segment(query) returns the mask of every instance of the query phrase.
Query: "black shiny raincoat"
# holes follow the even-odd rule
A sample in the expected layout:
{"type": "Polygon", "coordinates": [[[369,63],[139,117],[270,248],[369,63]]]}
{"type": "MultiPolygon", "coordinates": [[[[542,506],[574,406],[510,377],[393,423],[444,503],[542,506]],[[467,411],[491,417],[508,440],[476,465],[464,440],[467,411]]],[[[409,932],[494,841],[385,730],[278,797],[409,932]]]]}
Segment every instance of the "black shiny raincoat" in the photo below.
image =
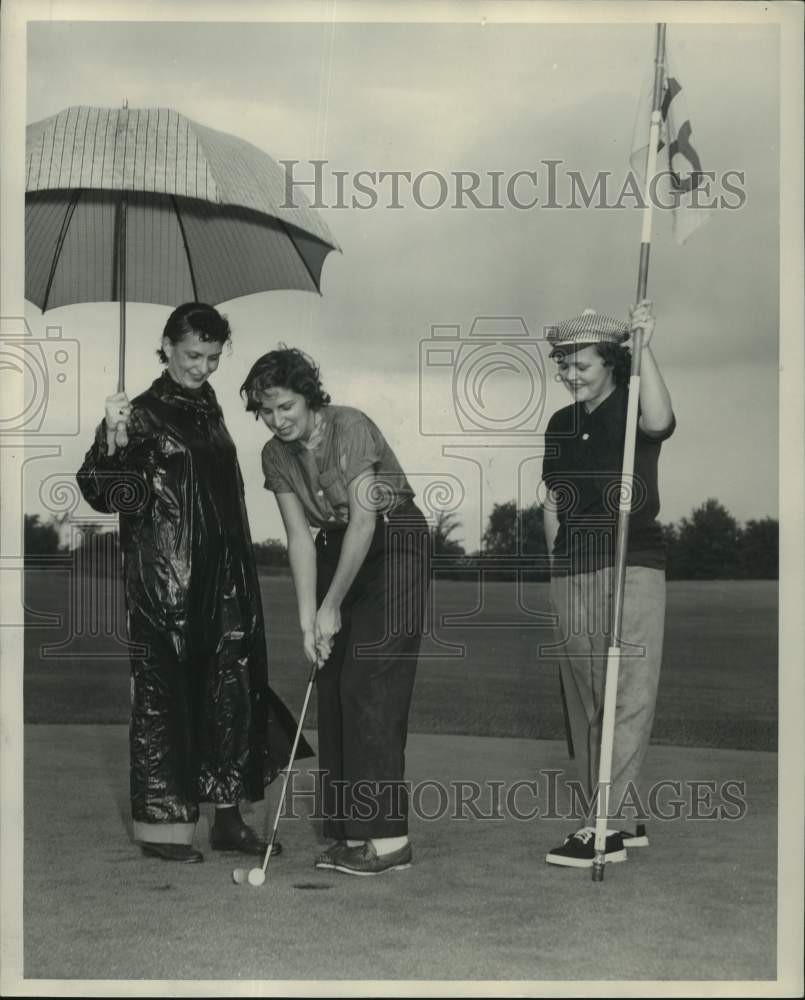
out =
{"type": "MultiPolygon", "coordinates": [[[[130,733],[132,815],[139,822],[196,822],[199,802],[229,803],[262,798],[264,787],[287,762],[295,731],[293,716],[268,686],[265,634],[259,587],[236,452],[211,386],[192,391],[180,386],[166,372],[133,401],[128,445],[109,456],[103,422],[76,478],[85,498],[98,512],[119,512],[130,642],[143,647],[132,654],[132,703],[130,733]]],[[[313,753],[302,738],[297,758],[313,753]]]]}

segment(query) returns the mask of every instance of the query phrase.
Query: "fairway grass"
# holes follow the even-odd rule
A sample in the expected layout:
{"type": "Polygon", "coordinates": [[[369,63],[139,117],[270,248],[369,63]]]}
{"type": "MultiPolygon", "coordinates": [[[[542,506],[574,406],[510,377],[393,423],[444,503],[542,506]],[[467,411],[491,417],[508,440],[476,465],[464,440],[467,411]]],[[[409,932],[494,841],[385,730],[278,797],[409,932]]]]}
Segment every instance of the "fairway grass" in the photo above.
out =
{"type": "MultiPolygon", "coordinates": [[[[410,720],[411,732],[558,739],[564,739],[557,660],[546,647],[554,640],[547,603],[547,584],[526,584],[519,593],[514,582],[478,583],[437,580],[433,590],[431,633],[423,644],[410,720]]],[[[653,737],[653,743],[758,750],[777,749],[777,581],[669,581],[664,659],[653,737]]],[[[31,570],[26,579],[27,626],[25,647],[24,718],[28,723],[126,723],[129,717],[129,671],[125,635],[121,584],[106,582],[104,608],[94,617],[82,609],[83,593],[70,586],[68,574],[31,570]],[[41,615],[57,615],[56,622],[44,623],[41,615]]],[[[260,578],[268,633],[270,683],[296,714],[303,698],[307,669],[302,656],[292,582],[288,576],[268,576],[260,578]]],[[[315,723],[315,699],[307,723],[315,723]]]]}

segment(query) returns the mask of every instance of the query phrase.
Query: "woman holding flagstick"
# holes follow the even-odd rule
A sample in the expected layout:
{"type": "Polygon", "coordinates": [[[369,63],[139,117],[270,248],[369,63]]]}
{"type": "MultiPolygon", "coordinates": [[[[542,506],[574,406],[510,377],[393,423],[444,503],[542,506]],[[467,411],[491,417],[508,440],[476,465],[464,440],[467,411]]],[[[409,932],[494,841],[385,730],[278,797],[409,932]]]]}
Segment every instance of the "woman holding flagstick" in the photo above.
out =
{"type": "MultiPolygon", "coordinates": [[[[557,614],[561,639],[558,648],[579,777],[591,807],[597,789],[605,674],[612,629],[611,616],[616,537],[631,360],[630,335],[640,329],[643,343],[634,475],[625,485],[632,497],[620,643],[622,647],[609,801],[611,817],[635,798],[636,786],[649,742],[659,680],[665,611],[665,562],[661,528],[656,519],[659,512],[657,469],[661,443],[673,433],[675,422],[670,397],[650,345],[655,323],[650,302],[644,299],[630,310],[630,324],[588,311],[553,328],[548,337],[558,369],[556,377],[571,393],[574,402],[553,414],[546,430],[546,456],[543,466],[546,540],[551,557],[551,600],[557,614]]],[[[550,864],[591,868],[594,860],[594,827],[585,824],[545,857],[550,864]]],[[[605,860],[624,861],[627,846],[647,846],[647,838],[607,829],[605,860]]]]}

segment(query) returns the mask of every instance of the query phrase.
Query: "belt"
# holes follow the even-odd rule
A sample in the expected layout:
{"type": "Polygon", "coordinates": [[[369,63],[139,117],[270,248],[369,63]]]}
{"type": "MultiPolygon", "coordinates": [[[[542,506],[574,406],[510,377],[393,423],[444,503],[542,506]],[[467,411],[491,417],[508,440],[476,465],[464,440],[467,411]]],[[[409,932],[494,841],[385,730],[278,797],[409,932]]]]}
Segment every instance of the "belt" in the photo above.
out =
{"type": "MultiPolygon", "coordinates": [[[[408,514],[416,513],[422,516],[420,510],[414,502],[412,498],[405,498],[389,510],[376,512],[376,520],[382,519],[386,523],[403,518],[408,514]]],[[[348,526],[346,523],[342,525],[323,527],[319,529],[319,536],[322,537],[322,542],[325,547],[328,543],[328,533],[343,534],[348,526]]]]}

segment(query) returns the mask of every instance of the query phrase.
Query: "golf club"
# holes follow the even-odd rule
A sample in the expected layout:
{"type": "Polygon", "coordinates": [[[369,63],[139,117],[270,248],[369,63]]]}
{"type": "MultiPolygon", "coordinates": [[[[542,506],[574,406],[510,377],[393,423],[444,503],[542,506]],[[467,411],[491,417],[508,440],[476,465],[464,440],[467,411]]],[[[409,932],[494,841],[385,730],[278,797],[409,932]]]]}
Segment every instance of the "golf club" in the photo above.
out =
{"type": "Polygon", "coordinates": [[[290,775],[294,762],[305,719],[314,681],[319,667],[318,658],[312,665],[297,729],[288,764],[284,774],[283,785],[279,803],[276,812],[272,832],[265,854],[262,866],[253,868],[247,873],[245,869],[238,868],[233,871],[232,877],[235,884],[243,884],[246,880],[252,887],[258,887],[263,885],[266,879],[266,874],[276,836],[280,818],[283,809],[290,775]]]}

